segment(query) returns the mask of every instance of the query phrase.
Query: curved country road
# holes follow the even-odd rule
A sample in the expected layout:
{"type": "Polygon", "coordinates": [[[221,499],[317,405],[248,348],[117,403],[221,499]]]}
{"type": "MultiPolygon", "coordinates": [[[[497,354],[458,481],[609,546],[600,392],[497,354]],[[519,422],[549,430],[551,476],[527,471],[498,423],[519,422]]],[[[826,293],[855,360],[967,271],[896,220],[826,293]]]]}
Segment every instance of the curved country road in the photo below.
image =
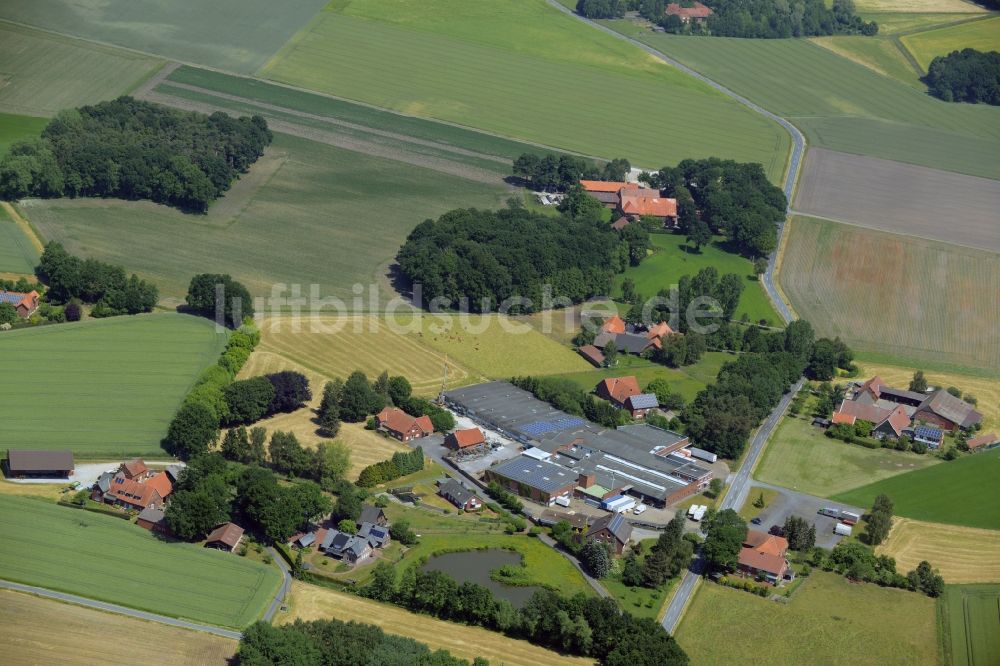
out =
{"type": "Polygon", "coordinates": [[[290,570],[282,556],[272,547],[267,548],[270,555],[280,570],[283,578],[282,585],[269,606],[263,617],[264,621],[270,622],[274,616],[289,592],[292,578],[290,570]]]}
{"type": "Polygon", "coordinates": [[[239,631],[197,623],[138,610],[126,607],[38,587],[0,580],[0,588],[28,593],[64,602],[122,615],[138,619],[150,621],[196,631],[200,631],[231,639],[239,640],[242,636],[239,631]]]}
{"type": "MultiPolygon", "coordinates": [[[[791,135],[793,146],[789,165],[783,186],[783,190],[790,207],[792,195],[798,176],[806,144],[805,139],[801,132],[787,120],[763,108],[724,86],[712,80],[652,47],[580,15],[555,0],[546,0],[549,5],[610,35],[628,42],[673,67],[701,81],[750,109],[778,123],[791,135]]],[[[774,274],[777,250],[769,256],[768,268],[764,275],[763,285],[774,306],[786,323],[792,321],[793,317],[785,302],[780,296],[774,284],[774,274]]],[[[784,220],[778,227],[778,246],[785,226],[784,220]]]]}

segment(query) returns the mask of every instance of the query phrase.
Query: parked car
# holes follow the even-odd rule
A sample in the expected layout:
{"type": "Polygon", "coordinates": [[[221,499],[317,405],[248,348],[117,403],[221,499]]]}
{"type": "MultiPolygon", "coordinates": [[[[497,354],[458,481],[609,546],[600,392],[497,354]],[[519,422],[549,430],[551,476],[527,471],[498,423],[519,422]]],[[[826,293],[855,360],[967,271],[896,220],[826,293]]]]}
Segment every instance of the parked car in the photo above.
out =
{"type": "Polygon", "coordinates": [[[760,517],[756,517],[751,520],[752,525],[753,524],[755,525],[759,525],[763,522],[762,521],[760,517]]]}
{"type": "Polygon", "coordinates": [[[638,504],[633,508],[633,512],[635,515],[639,515],[643,513],[646,509],[646,505],[642,504],[638,504]]]}

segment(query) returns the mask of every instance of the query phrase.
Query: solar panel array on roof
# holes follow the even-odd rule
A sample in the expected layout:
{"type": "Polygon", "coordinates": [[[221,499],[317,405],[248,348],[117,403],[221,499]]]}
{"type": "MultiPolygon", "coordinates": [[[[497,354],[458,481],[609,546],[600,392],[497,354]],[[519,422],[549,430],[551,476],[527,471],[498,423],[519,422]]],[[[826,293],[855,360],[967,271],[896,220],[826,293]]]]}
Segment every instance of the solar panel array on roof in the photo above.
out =
{"type": "Polygon", "coordinates": [[[538,437],[544,434],[581,426],[587,422],[583,419],[578,417],[565,417],[547,421],[537,421],[531,422],[519,427],[522,432],[532,437],[538,437]]]}
{"type": "Polygon", "coordinates": [[[914,432],[915,436],[935,440],[940,440],[943,434],[941,430],[923,426],[914,428],[914,432]]]}
{"type": "Polygon", "coordinates": [[[16,305],[22,301],[24,297],[24,294],[7,292],[0,292],[0,302],[4,302],[16,305]]]}

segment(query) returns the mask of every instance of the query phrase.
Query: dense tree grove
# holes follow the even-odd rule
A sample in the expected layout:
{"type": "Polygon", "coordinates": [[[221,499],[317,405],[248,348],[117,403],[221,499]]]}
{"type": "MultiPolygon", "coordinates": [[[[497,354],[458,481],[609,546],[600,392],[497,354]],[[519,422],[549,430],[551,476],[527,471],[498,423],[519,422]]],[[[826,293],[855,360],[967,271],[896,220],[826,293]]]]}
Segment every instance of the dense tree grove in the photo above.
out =
{"type": "Polygon", "coordinates": [[[925,81],[931,93],[944,101],[953,102],[985,103],[992,105],[1000,105],[1000,51],[983,52],[969,48],[954,51],[946,56],[937,56],[931,61],[925,81]]]}
{"type": "Polygon", "coordinates": [[[515,304],[510,312],[529,312],[539,308],[543,300],[543,287],[551,284],[552,296],[566,298],[575,303],[590,297],[610,293],[614,274],[623,271],[629,263],[629,244],[607,225],[579,217],[553,217],[514,207],[496,211],[461,209],[446,213],[437,220],[427,220],[412,231],[397,256],[402,272],[412,283],[422,285],[422,306],[441,309],[462,308],[472,312],[493,311],[504,301],[515,297],[529,299],[530,303],[515,304]]]}
{"type": "Polygon", "coordinates": [[[631,586],[641,586],[656,589],[667,581],[680,575],[689,565],[693,554],[693,544],[683,538],[684,525],[686,520],[684,511],[678,511],[652,546],[640,564],[636,548],[625,557],[622,570],[622,583],[631,586]]]}
{"type": "Polygon", "coordinates": [[[396,452],[390,459],[370,465],[362,470],[358,478],[358,487],[369,488],[424,469],[424,457],[422,448],[418,446],[409,452],[396,452]]]}
{"type": "Polygon", "coordinates": [[[151,200],[203,213],[211,202],[227,190],[238,175],[248,170],[271,142],[272,135],[261,115],[234,119],[220,111],[210,115],[181,111],[127,97],[64,111],[47,124],[39,139],[15,143],[0,163],[0,198],[13,199],[25,197],[93,196],[151,200]]]}
{"type": "Polygon", "coordinates": [[[123,266],[98,261],[92,258],[82,259],[68,253],[60,243],[51,240],[46,246],[36,270],[37,277],[48,286],[47,296],[49,300],[66,303],[74,299],[95,304],[91,314],[95,317],[103,317],[150,312],[159,300],[156,286],[139,279],[135,274],[127,278],[123,266]]]}
{"type": "Polygon", "coordinates": [[[790,3],[784,0],[703,0],[702,4],[709,6],[714,11],[703,24],[695,21],[685,23],[678,17],[665,15],[667,0],[641,0],[635,4],[642,15],[670,32],[681,34],[701,34],[718,36],[752,38],[783,38],[843,34],[876,35],[879,27],[875,21],[864,21],[856,12],[853,0],[835,0],[829,8],[823,0],[796,0],[790,3]]]}
{"type": "MultiPolygon", "coordinates": [[[[432,651],[424,644],[408,638],[386,633],[375,625],[326,619],[309,622],[298,621],[278,627],[265,622],[258,622],[247,629],[241,638],[237,662],[242,666],[394,666],[404,664],[419,666],[468,666],[470,662],[455,657],[445,650],[432,651]]],[[[488,666],[487,660],[477,657],[472,666],[488,666]]]]}
{"type": "Polygon", "coordinates": [[[605,19],[622,18],[626,11],[630,9],[634,2],[630,0],[578,0],[576,7],[576,11],[584,17],[596,19],[605,19]]]}
{"type": "Polygon", "coordinates": [[[421,570],[418,564],[404,569],[399,581],[390,565],[381,562],[374,571],[372,580],[361,593],[382,602],[392,602],[415,611],[441,618],[486,627],[565,653],[591,657],[606,665],[670,666],[688,664],[687,656],[668,633],[655,620],[637,618],[621,610],[616,601],[582,594],[566,597],[550,590],[537,591],[522,608],[515,610],[508,601],[496,599],[488,589],[472,582],[458,583],[444,572],[421,570]]]}
{"type": "Polygon", "coordinates": [[[689,224],[698,217],[716,231],[725,234],[740,253],[753,257],[766,255],[775,249],[777,240],[776,227],[784,219],[787,201],[782,190],[768,181],[762,166],[758,163],[743,163],[715,158],[698,160],[689,159],[681,161],[676,167],[664,167],[648,176],[649,184],[678,200],[681,232],[687,234],[689,224]],[[701,215],[685,214],[686,201],[692,201],[701,215]]]}
{"type": "Polygon", "coordinates": [[[623,181],[632,167],[625,158],[618,158],[601,165],[577,156],[549,154],[542,156],[532,153],[524,153],[514,161],[512,169],[513,175],[522,179],[534,190],[565,192],[578,183],[581,179],[592,180],[623,181]]]}
{"type": "Polygon", "coordinates": [[[254,305],[252,297],[246,287],[226,274],[199,274],[192,278],[186,298],[187,305],[195,313],[214,320],[223,325],[236,328],[245,320],[254,316],[254,305]]]}
{"type": "Polygon", "coordinates": [[[815,545],[816,533],[814,524],[810,524],[804,519],[799,516],[792,515],[787,517],[783,526],[783,535],[788,540],[789,546],[792,550],[803,551],[811,550],[815,545]]]}
{"type": "Polygon", "coordinates": [[[748,530],[746,522],[732,509],[726,509],[705,521],[706,538],[702,548],[702,554],[710,567],[715,570],[730,571],[735,569],[742,544],[746,538],[748,530]]]}
{"type": "Polygon", "coordinates": [[[581,390],[570,380],[557,378],[525,376],[511,378],[510,382],[519,388],[530,392],[538,398],[565,412],[583,417],[607,427],[615,427],[631,422],[631,417],[628,412],[620,409],[581,390]]]}

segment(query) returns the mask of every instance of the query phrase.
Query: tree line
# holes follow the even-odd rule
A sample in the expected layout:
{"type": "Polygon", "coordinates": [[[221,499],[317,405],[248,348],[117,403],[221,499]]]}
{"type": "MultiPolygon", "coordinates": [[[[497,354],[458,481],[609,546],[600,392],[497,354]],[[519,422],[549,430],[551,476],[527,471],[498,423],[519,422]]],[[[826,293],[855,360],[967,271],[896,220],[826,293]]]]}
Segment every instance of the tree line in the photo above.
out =
{"type": "Polygon", "coordinates": [[[945,56],[937,56],[930,63],[928,73],[924,79],[931,93],[944,101],[953,102],[983,103],[993,105],[1000,105],[1000,51],[983,52],[970,48],[954,51],[945,56]]]}
{"type": "Polygon", "coordinates": [[[677,16],[666,16],[665,11],[668,0],[641,0],[638,9],[642,15],[671,33],[749,38],[785,38],[845,34],[872,36],[878,34],[878,24],[874,21],[866,21],[857,14],[853,0],[834,0],[829,8],[823,0],[797,0],[791,3],[781,0],[704,0],[703,4],[709,6],[714,12],[703,22],[692,21],[685,23],[677,16]]]}
{"type": "Polygon", "coordinates": [[[531,393],[537,398],[567,413],[582,417],[610,428],[631,423],[631,416],[627,411],[617,408],[605,401],[599,400],[592,395],[582,390],[569,379],[551,377],[520,376],[509,379],[513,385],[531,393]]]}
{"type": "MultiPolygon", "coordinates": [[[[241,666],[393,666],[399,664],[412,664],[416,666],[468,666],[470,662],[453,656],[446,650],[431,651],[426,644],[400,636],[386,633],[379,627],[370,624],[325,619],[306,622],[300,620],[279,627],[260,621],[249,627],[242,636],[236,662],[241,666]]],[[[477,656],[471,666],[488,666],[487,660],[477,656]]]]}
{"type": "Polygon", "coordinates": [[[425,461],[422,448],[418,446],[413,450],[406,452],[396,452],[390,459],[369,465],[360,472],[357,483],[358,487],[369,488],[423,470],[425,461]]]}
{"type": "Polygon", "coordinates": [[[617,158],[602,164],[576,156],[563,154],[559,155],[550,153],[543,156],[533,153],[522,153],[512,164],[512,175],[524,180],[531,189],[539,191],[552,191],[565,192],[583,180],[624,181],[632,167],[626,158],[617,158]]]}
{"type": "MultiPolygon", "coordinates": [[[[51,240],[46,246],[35,270],[39,279],[47,285],[46,299],[68,304],[75,301],[95,304],[90,315],[97,318],[149,312],[155,307],[159,296],[156,286],[138,278],[134,273],[128,278],[123,266],[100,261],[93,258],[82,259],[67,252],[60,243],[51,240]]],[[[78,305],[76,311],[79,315],[78,305]]]]}
{"type": "Polygon", "coordinates": [[[442,571],[422,571],[419,563],[406,568],[397,581],[397,571],[388,563],[379,563],[374,569],[371,582],[360,590],[362,594],[378,601],[395,603],[411,610],[436,617],[485,627],[565,653],[593,658],[607,666],[656,666],[688,664],[687,656],[670,635],[654,620],[647,618],[639,619],[621,610],[616,601],[579,594],[569,598],[547,589],[537,591],[521,609],[514,609],[508,601],[495,598],[487,588],[471,582],[459,583],[442,571]]]}
{"type": "Polygon", "coordinates": [[[210,202],[228,190],[233,180],[247,171],[273,139],[266,122],[260,115],[235,119],[220,111],[210,115],[177,110],[125,96],[115,100],[60,112],[46,127],[39,138],[13,144],[0,164],[0,198],[15,199],[30,196],[42,197],[83,196],[114,197],[131,200],[146,199],[196,212],[205,212],[210,202]]]}

